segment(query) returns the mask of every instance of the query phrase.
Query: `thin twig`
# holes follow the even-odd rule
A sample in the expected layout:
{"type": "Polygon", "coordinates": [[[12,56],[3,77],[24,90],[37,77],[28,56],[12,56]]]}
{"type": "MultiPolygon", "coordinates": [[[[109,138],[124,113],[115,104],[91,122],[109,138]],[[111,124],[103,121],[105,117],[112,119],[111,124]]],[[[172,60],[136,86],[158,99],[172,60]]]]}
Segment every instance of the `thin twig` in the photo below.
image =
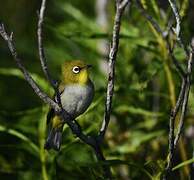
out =
{"type": "Polygon", "coordinates": [[[177,27],[173,28],[172,29],[176,36],[177,42],[178,42],[180,46],[184,51],[187,56],[189,55],[189,53],[183,42],[182,38],[181,37],[181,19],[178,9],[176,2],[176,0],[168,0],[169,3],[171,8],[172,8],[172,10],[176,20],[176,26],[177,27]]]}
{"type": "MultiPolygon", "coordinates": [[[[181,113],[180,119],[179,120],[178,129],[175,137],[174,132],[174,121],[175,119],[178,112],[175,114],[173,119],[170,118],[170,120],[174,120],[170,122],[169,143],[169,159],[167,165],[165,174],[163,179],[167,179],[171,172],[173,164],[174,156],[174,152],[176,148],[184,126],[184,121],[186,113],[186,110],[188,102],[189,93],[190,91],[191,79],[193,55],[193,43],[191,43],[191,48],[188,63],[187,68],[187,72],[185,76],[183,76],[182,86],[181,91],[182,92],[180,98],[182,102],[181,113]]],[[[180,27],[181,22],[180,17],[176,3],[176,1],[168,0],[172,9],[174,15],[176,19],[176,28],[173,28],[173,30],[176,35],[177,41],[182,48],[185,52],[185,53],[188,57],[188,52],[185,46],[184,45],[182,40],[180,36],[181,30],[181,25],[180,27]]]]}
{"type": "Polygon", "coordinates": [[[56,86],[54,82],[53,80],[52,82],[52,79],[48,69],[47,62],[44,50],[43,44],[42,40],[43,42],[43,37],[42,28],[44,20],[44,14],[46,6],[46,0],[42,0],[42,2],[39,15],[38,26],[37,30],[38,40],[39,57],[40,59],[42,69],[45,75],[52,86],[54,87],[56,86]]]}
{"type": "Polygon", "coordinates": [[[174,136],[174,129],[175,119],[177,115],[182,104],[185,91],[186,85],[185,79],[183,78],[180,92],[178,98],[176,102],[176,104],[170,115],[169,126],[169,157],[166,169],[166,173],[167,175],[172,168],[172,164],[174,159],[174,149],[175,151],[174,141],[175,137],[174,136]]]}
{"type": "MultiPolygon", "coordinates": [[[[175,106],[171,113],[170,117],[169,126],[169,157],[165,172],[163,178],[163,179],[167,179],[167,177],[171,174],[172,166],[173,166],[174,152],[180,136],[183,128],[184,122],[184,118],[185,116],[188,99],[189,92],[190,90],[191,77],[192,67],[192,57],[193,50],[191,51],[190,56],[188,63],[188,67],[186,73],[183,69],[173,54],[174,46],[172,48],[171,46],[166,33],[163,32],[158,24],[147,12],[143,7],[140,0],[136,0],[136,3],[139,9],[142,14],[152,25],[157,32],[161,35],[163,39],[166,43],[166,47],[168,50],[169,55],[173,62],[175,66],[177,71],[181,77],[182,79],[182,83],[180,92],[175,106]],[[174,134],[175,119],[178,113],[180,108],[181,108],[181,116],[179,122],[178,130],[176,136],[176,138],[174,134]]],[[[173,30],[176,36],[177,41],[182,49],[183,49],[186,55],[187,58],[188,56],[187,50],[186,48],[182,42],[182,40],[180,36],[181,31],[181,27],[180,26],[181,22],[178,10],[175,1],[169,0],[172,9],[176,19],[176,28],[174,29],[173,30]]]]}
{"type": "Polygon", "coordinates": [[[112,105],[112,99],[114,91],[114,87],[115,71],[115,63],[118,49],[119,43],[119,37],[121,22],[121,18],[124,10],[127,5],[130,1],[129,0],[125,0],[121,1],[120,0],[116,0],[116,12],[114,20],[113,30],[112,41],[110,50],[109,55],[108,77],[107,92],[105,107],[105,112],[103,121],[99,134],[98,138],[99,142],[103,141],[105,134],[109,124],[111,111],[112,105]]]}
{"type": "Polygon", "coordinates": [[[168,0],[172,9],[176,19],[177,24],[176,22],[176,28],[173,28],[174,31],[177,36],[178,37],[179,37],[181,29],[181,25],[180,27],[181,23],[179,12],[177,7],[176,2],[175,0],[168,0]]]}
{"type": "MultiPolygon", "coordinates": [[[[36,83],[32,78],[18,57],[15,47],[13,43],[13,33],[9,36],[5,30],[3,25],[0,25],[0,33],[3,38],[7,43],[10,51],[16,62],[18,66],[24,75],[26,80],[31,86],[34,90],[37,95],[46,103],[50,105],[62,118],[68,125],[74,134],[78,137],[85,143],[91,146],[96,154],[97,159],[101,161],[105,161],[103,154],[100,147],[101,141],[93,137],[85,135],[82,131],[80,125],[67,114],[63,108],[60,101],[60,96],[56,84],[52,79],[49,72],[45,55],[42,40],[42,28],[44,17],[44,13],[46,6],[46,0],[42,0],[39,17],[37,35],[38,33],[38,40],[39,54],[42,68],[44,73],[48,80],[55,90],[56,94],[59,94],[57,103],[46,95],[39,87],[36,83]]],[[[116,12],[113,30],[112,44],[109,55],[109,75],[107,89],[107,97],[105,109],[105,114],[103,124],[105,123],[105,126],[103,125],[99,134],[99,137],[103,138],[109,123],[114,86],[114,69],[117,51],[118,51],[119,39],[119,35],[121,22],[121,18],[124,10],[126,6],[129,2],[129,0],[116,0],[116,12]]],[[[103,165],[104,172],[106,179],[111,179],[111,172],[108,166],[103,165]]]]}
{"type": "MultiPolygon", "coordinates": [[[[100,149],[100,147],[97,143],[94,137],[91,137],[84,134],[80,126],[76,121],[71,119],[71,118],[65,111],[61,110],[61,107],[47,95],[43,92],[32,78],[31,76],[23,65],[20,59],[17,54],[15,47],[13,43],[13,33],[9,36],[5,30],[3,24],[0,24],[0,33],[3,38],[7,43],[10,51],[17,65],[24,75],[24,76],[26,80],[30,85],[34,91],[44,102],[48,104],[61,116],[65,123],[67,123],[70,128],[75,135],[81,140],[85,143],[92,147],[96,154],[99,161],[104,160],[105,162],[105,159],[100,149]]],[[[104,172],[106,178],[110,179],[111,175],[110,168],[107,166],[103,166],[104,172]]]]}
{"type": "Polygon", "coordinates": [[[163,36],[161,37],[165,37],[165,34],[167,33],[163,33],[163,31],[160,27],[158,23],[156,22],[152,16],[148,14],[146,10],[144,8],[140,0],[136,0],[136,4],[141,13],[145,18],[146,16],[146,18],[152,25],[157,32],[163,36]]]}
{"type": "MultiPolygon", "coordinates": [[[[54,89],[55,90],[56,98],[57,101],[61,109],[61,113],[63,121],[68,124],[74,134],[78,137],[85,143],[91,146],[93,149],[95,153],[98,160],[101,161],[105,161],[105,159],[101,150],[100,145],[96,142],[95,138],[88,136],[83,133],[81,128],[79,124],[74,120],[72,120],[70,116],[69,116],[68,120],[67,117],[66,119],[67,113],[63,108],[59,91],[56,83],[53,81],[49,72],[46,59],[43,46],[42,37],[43,36],[42,29],[44,18],[44,14],[46,6],[46,0],[42,0],[39,17],[37,35],[38,33],[38,37],[39,55],[40,59],[42,68],[45,75],[54,89]]],[[[104,172],[104,176],[109,179],[111,179],[111,172],[109,167],[107,166],[103,166],[104,172]]]]}
{"type": "MultiPolygon", "coordinates": [[[[81,140],[85,143],[92,147],[95,153],[98,160],[101,161],[106,161],[101,150],[100,145],[94,137],[88,136],[83,133],[81,128],[79,124],[69,116],[69,114],[63,109],[60,101],[55,102],[55,101],[51,99],[43,92],[41,90],[34,80],[32,78],[26,69],[23,65],[17,54],[15,47],[13,43],[13,33],[9,36],[5,30],[3,24],[1,24],[0,27],[0,33],[3,38],[7,43],[10,51],[16,62],[18,66],[24,75],[26,80],[31,86],[34,90],[37,95],[46,103],[50,105],[55,111],[57,113],[61,116],[65,124],[66,122],[70,128],[75,135],[81,140]]],[[[46,2],[47,1],[43,0],[40,12],[38,30],[39,51],[41,63],[41,65],[45,74],[47,78],[54,88],[57,93],[58,94],[59,94],[57,89],[57,88],[53,82],[48,70],[46,59],[44,53],[44,51],[42,41],[42,25],[44,17],[44,13],[46,2]]],[[[106,165],[103,165],[104,175],[106,179],[112,179],[111,174],[110,167],[106,165]]],[[[59,96],[59,100],[60,98],[60,94],[59,96]]]]}
{"type": "Polygon", "coordinates": [[[194,59],[193,55],[194,51],[194,48],[191,44],[190,56],[188,61],[187,70],[187,76],[185,80],[186,82],[186,88],[185,90],[183,103],[181,112],[181,116],[179,122],[179,124],[176,136],[174,142],[174,144],[175,148],[176,148],[178,141],[180,137],[181,133],[183,129],[185,115],[186,113],[186,109],[188,101],[189,94],[190,90],[191,82],[192,68],[193,70],[192,66],[194,59]]]}
{"type": "Polygon", "coordinates": [[[48,104],[57,111],[59,111],[59,107],[58,104],[53,101],[48,95],[44,93],[33,79],[22,63],[16,51],[16,49],[13,42],[13,33],[10,34],[12,35],[8,35],[7,32],[6,32],[3,24],[0,24],[0,33],[3,38],[6,42],[12,55],[13,56],[15,61],[16,61],[17,65],[24,75],[24,76],[26,80],[30,85],[34,91],[44,102],[48,104]]]}
{"type": "Polygon", "coordinates": [[[185,115],[186,115],[186,109],[187,107],[189,94],[190,90],[191,82],[192,66],[194,58],[193,59],[193,55],[194,49],[192,45],[190,52],[190,56],[188,61],[187,70],[187,74],[182,81],[182,85],[181,89],[180,94],[173,112],[171,117],[170,119],[170,123],[169,142],[169,159],[166,167],[166,171],[163,178],[165,180],[168,178],[171,172],[173,166],[174,156],[174,152],[176,148],[182,132],[183,131],[185,115]],[[174,122],[178,112],[181,104],[182,104],[181,111],[181,115],[179,120],[178,129],[175,137],[174,132],[174,122]]]}
{"type": "MultiPolygon", "coordinates": [[[[43,30],[44,17],[46,6],[46,0],[42,0],[39,16],[38,23],[37,33],[38,37],[38,43],[39,57],[41,64],[42,69],[47,79],[50,83],[53,88],[54,88],[56,96],[56,99],[62,111],[65,111],[62,106],[60,94],[58,88],[58,83],[52,79],[52,78],[49,71],[45,54],[43,43],[43,37],[42,28],[43,30]]],[[[67,115],[67,112],[66,113],[67,115]]]]}
{"type": "Polygon", "coordinates": [[[167,38],[167,33],[162,30],[157,22],[158,21],[155,21],[153,17],[150,15],[148,13],[144,8],[140,0],[136,0],[136,4],[142,15],[144,17],[149,21],[147,22],[150,22],[158,34],[160,34],[163,39],[166,43],[166,46],[168,50],[169,54],[171,58],[172,59],[177,71],[182,78],[185,76],[185,73],[179,62],[178,62],[173,54],[173,48],[171,48],[170,43],[167,38]]]}

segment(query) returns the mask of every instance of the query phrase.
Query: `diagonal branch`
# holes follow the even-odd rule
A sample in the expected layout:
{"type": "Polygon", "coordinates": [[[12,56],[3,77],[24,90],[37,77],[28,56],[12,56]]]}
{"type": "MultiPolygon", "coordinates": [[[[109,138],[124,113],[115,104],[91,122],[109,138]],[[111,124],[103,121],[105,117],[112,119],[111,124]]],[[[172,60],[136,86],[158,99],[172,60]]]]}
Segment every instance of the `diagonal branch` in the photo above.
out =
{"type": "Polygon", "coordinates": [[[173,53],[173,47],[172,49],[170,43],[167,38],[166,32],[163,31],[159,25],[154,19],[151,15],[149,15],[147,11],[144,8],[140,0],[136,0],[136,4],[141,13],[143,17],[145,17],[148,21],[154,28],[158,34],[160,34],[162,38],[166,43],[166,47],[168,50],[168,52],[176,68],[176,69],[181,77],[183,78],[185,75],[185,73],[179,62],[178,62],[173,53]]]}
{"type": "MultiPolygon", "coordinates": [[[[3,24],[0,24],[0,34],[7,43],[10,51],[18,67],[24,75],[24,76],[26,80],[30,85],[34,91],[39,97],[42,100],[46,103],[50,105],[55,111],[57,113],[61,116],[65,124],[66,122],[72,131],[72,133],[76,135],[81,140],[85,143],[92,147],[94,151],[96,154],[98,160],[101,161],[105,161],[105,159],[101,150],[100,146],[97,142],[95,138],[93,137],[88,136],[83,133],[81,128],[79,124],[68,115],[59,105],[59,104],[52,100],[48,95],[43,92],[32,78],[31,76],[22,63],[20,59],[17,54],[15,47],[13,43],[13,33],[10,34],[12,35],[8,35],[4,28],[3,24]]],[[[111,177],[111,173],[109,167],[107,166],[103,166],[104,172],[104,176],[107,177],[111,177]]]]}
{"type": "MultiPolygon", "coordinates": [[[[101,161],[105,161],[105,158],[101,150],[100,146],[97,142],[95,138],[93,137],[88,136],[83,133],[81,127],[77,121],[72,119],[69,115],[64,109],[62,105],[61,100],[60,94],[58,89],[58,85],[54,82],[49,72],[45,55],[44,50],[43,43],[42,41],[43,37],[42,28],[44,20],[44,14],[46,7],[46,0],[42,0],[42,2],[39,15],[38,26],[37,32],[38,36],[38,40],[39,54],[41,64],[43,72],[54,89],[55,90],[56,98],[58,104],[61,110],[61,116],[65,124],[66,122],[72,131],[72,133],[76,135],[78,137],[85,143],[92,147],[95,153],[98,160],[101,161]],[[68,119],[67,117],[68,115],[68,119]]],[[[111,172],[109,167],[107,166],[103,166],[104,174],[105,177],[109,179],[111,179],[111,172]]]]}
{"type": "MultiPolygon", "coordinates": [[[[42,39],[43,34],[42,29],[44,18],[44,13],[46,6],[46,0],[42,0],[39,17],[37,35],[38,33],[38,42],[39,54],[42,68],[45,75],[50,83],[54,88],[57,95],[57,102],[51,99],[48,95],[43,92],[32,78],[29,73],[23,65],[20,59],[17,54],[13,41],[13,33],[9,36],[5,30],[3,25],[0,25],[0,33],[3,38],[7,43],[10,51],[17,64],[17,65],[24,75],[26,80],[31,86],[35,92],[43,101],[51,106],[55,111],[57,113],[61,116],[63,120],[70,128],[74,134],[78,137],[85,143],[92,147],[95,153],[98,160],[101,161],[105,161],[105,158],[101,150],[101,143],[103,139],[108,126],[110,120],[110,116],[112,105],[112,99],[114,88],[114,72],[116,57],[118,49],[119,43],[119,35],[120,31],[121,19],[123,12],[125,8],[130,1],[131,0],[116,0],[116,13],[114,21],[113,32],[112,43],[109,55],[109,70],[107,90],[107,96],[105,108],[105,113],[103,122],[102,127],[97,138],[90,136],[85,135],[82,130],[79,124],[69,116],[69,115],[63,108],[61,104],[60,97],[56,83],[52,79],[49,72],[43,46],[42,39]],[[99,141],[97,140],[102,139],[99,141]]],[[[104,175],[106,179],[111,179],[111,173],[110,169],[107,165],[103,165],[104,175]]]]}
{"type": "Polygon", "coordinates": [[[173,30],[177,36],[178,37],[179,37],[181,29],[181,25],[180,27],[181,23],[179,12],[177,7],[176,2],[175,0],[168,0],[171,7],[175,16],[177,24],[176,22],[176,28],[173,28],[173,30]]]}
{"type": "Polygon", "coordinates": [[[191,49],[189,59],[188,57],[188,53],[186,48],[182,42],[182,40],[180,36],[181,30],[181,26],[180,28],[181,23],[180,16],[176,4],[175,0],[168,0],[173,11],[173,13],[176,19],[176,26],[173,30],[176,36],[177,41],[182,49],[183,49],[185,53],[188,60],[187,70],[183,69],[180,64],[175,57],[173,53],[174,47],[171,47],[171,45],[170,41],[166,35],[167,34],[163,32],[158,24],[147,12],[143,7],[140,0],[136,0],[136,2],[137,6],[141,13],[152,25],[155,30],[159,33],[166,44],[166,48],[168,51],[169,56],[172,60],[175,66],[177,71],[181,77],[182,79],[182,83],[178,98],[175,106],[170,115],[169,126],[169,155],[168,162],[166,168],[166,170],[164,174],[163,179],[167,179],[171,173],[173,164],[174,154],[175,150],[183,128],[185,115],[186,115],[186,111],[189,93],[190,89],[191,79],[193,52],[193,45],[191,49]],[[179,123],[178,128],[176,136],[174,130],[175,128],[175,118],[176,118],[179,111],[180,110],[181,111],[181,115],[179,119],[179,123]]]}
{"type": "Polygon", "coordinates": [[[186,110],[188,102],[189,92],[190,92],[191,80],[192,70],[193,70],[192,66],[194,59],[193,55],[194,51],[194,46],[192,43],[191,46],[190,54],[187,66],[187,74],[182,81],[182,85],[178,100],[177,99],[176,105],[173,112],[171,117],[170,118],[170,123],[169,142],[169,159],[167,164],[166,171],[164,175],[163,179],[166,180],[170,174],[173,166],[174,156],[174,152],[176,148],[180,137],[184,126],[184,121],[186,113],[186,110]],[[181,105],[181,113],[180,117],[177,132],[175,137],[174,133],[174,122],[179,110],[179,109],[181,105]]]}
{"type": "Polygon", "coordinates": [[[148,15],[148,13],[144,8],[140,0],[136,0],[136,4],[142,15],[144,17],[149,21],[147,22],[150,22],[154,28],[158,33],[162,35],[163,39],[165,37],[165,33],[164,33],[159,25],[149,13],[148,15]]]}
{"type": "Polygon", "coordinates": [[[104,138],[105,134],[109,124],[111,111],[112,105],[112,99],[114,91],[114,87],[115,71],[115,66],[116,58],[118,50],[119,42],[119,37],[121,22],[121,18],[123,14],[125,8],[130,1],[131,0],[126,0],[120,1],[122,0],[116,0],[116,12],[114,20],[113,30],[112,41],[110,50],[109,55],[108,77],[107,92],[105,107],[105,112],[104,117],[100,131],[98,137],[99,142],[102,142],[104,138]]]}
{"type": "Polygon", "coordinates": [[[48,104],[57,111],[59,111],[59,107],[58,104],[53,101],[48,95],[44,93],[33,79],[22,63],[16,51],[16,49],[14,45],[13,38],[13,33],[10,34],[12,35],[8,35],[8,33],[6,32],[3,24],[0,24],[0,33],[3,38],[6,42],[12,55],[13,56],[15,61],[16,61],[17,65],[24,75],[24,76],[26,80],[30,85],[34,91],[44,102],[48,104]]]}

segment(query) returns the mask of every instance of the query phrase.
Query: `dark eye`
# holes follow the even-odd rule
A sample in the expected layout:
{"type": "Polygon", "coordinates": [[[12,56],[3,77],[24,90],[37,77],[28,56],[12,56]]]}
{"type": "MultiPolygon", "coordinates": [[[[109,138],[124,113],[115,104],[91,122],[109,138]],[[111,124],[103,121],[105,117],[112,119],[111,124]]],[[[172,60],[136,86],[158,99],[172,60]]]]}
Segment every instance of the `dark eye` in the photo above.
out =
{"type": "Polygon", "coordinates": [[[80,67],[76,66],[75,65],[72,69],[73,73],[74,73],[76,74],[80,72],[80,67]]]}

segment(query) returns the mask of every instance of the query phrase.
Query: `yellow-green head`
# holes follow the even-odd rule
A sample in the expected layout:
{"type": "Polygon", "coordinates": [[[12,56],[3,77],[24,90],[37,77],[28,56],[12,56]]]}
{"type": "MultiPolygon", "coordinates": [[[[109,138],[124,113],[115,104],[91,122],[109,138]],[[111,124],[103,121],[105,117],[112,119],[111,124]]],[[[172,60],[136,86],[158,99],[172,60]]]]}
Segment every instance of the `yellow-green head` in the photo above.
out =
{"type": "Polygon", "coordinates": [[[66,85],[69,84],[76,84],[84,85],[88,83],[89,81],[89,73],[88,68],[92,66],[90,65],[88,65],[83,62],[84,61],[79,60],[76,60],[72,61],[66,61],[62,66],[62,83],[66,85]]]}

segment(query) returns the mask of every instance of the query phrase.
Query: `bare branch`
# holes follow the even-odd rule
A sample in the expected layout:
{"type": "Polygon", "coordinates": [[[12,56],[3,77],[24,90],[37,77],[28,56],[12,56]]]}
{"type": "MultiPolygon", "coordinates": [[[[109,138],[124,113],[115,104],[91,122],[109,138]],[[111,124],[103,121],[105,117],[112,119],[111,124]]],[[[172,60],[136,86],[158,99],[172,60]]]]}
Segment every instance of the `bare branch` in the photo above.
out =
{"type": "Polygon", "coordinates": [[[24,76],[26,80],[30,85],[34,91],[44,102],[48,104],[57,111],[59,111],[59,107],[58,104],[53,101],[48,95],[44,93],[33,79],[24,66],[21,61],[17,54],[16,49],[13,42],[13,33],[10,34],[12,35],[8,35],[7,32],[6,32],[3,24],[0,24],[0,33],[3,38],[6,42],[12,55],[15,60],[17,64],[17,65],[24,75],[24,76]]]}
{"type": "MultiPolygon", "coordinates": [[[[42,68],[46,76],[50,83],[54,88],[57,95],[57,103],[51,99],[43,92],[32,78],[21,62],[21,61],[18,57],[16,50],[13,43],[13,32],[9,37],[6,32],[3,25],[0,25],[0,33],[1,35],[7,43],[10,51],[22,73],[24,74],[25,78],[34,90],[37,95],[46,103],[50,105],[62,118],[64,122],[68,124],[74,134],[78,137],[85,143],[91,146],[96,154],[97,159],[101,161],[105,161],[103,154],[100,147],[101,143],[98,138],[88,136],[83,133],[81,128],[79,124],[68,115],[61,105],[60,96],[58,92],[57,86],[51,77],[48,69],[42,41],[42,28],[44,17],[44,13],[46,5],[46,0],[42,0],[42,2],[39,17],[37,35],[38,33],[38,40],[39,54],[42,68]]],[[[113,32],[112,43],[109,55],[109,73],[107,89],[107,96],[105,108],[105,113],[102,127],[99,134],[100,139],[103,139],[110,120],[111,106],[114,87],[114,70],[116,58],[119,42],[119,35],[122,15],[125,8],[129,2],[129,0],[116,0],[116,13],[114,23],[113,32]]],[[[111,173],[110,169],[107,165],[103,165],[104,174],[107,179],[111,179],[111,173]]]]}
{"type": "Polygon", "coordinates": [[[181,29],[181,25],[180,27],[181,23],[179,12],[177,7],[176,2],[175,0],[168,0],[171,7],[175,16],[177,24],[176,22],[176,28],[173,28],[174,33],[178,36],[176,37],[179,37],[181,29]]]}
{"type": "MultiPolygon", "coordinates": [[[[94,151],[96,154],[98,160],[100,161],[104,160],[105,162],[105,159],[101,150],[100,146],[97,142],[94,137],[92,137],[88,136],[83,133],[81,128],[80,125],[67,114],[65,110],[61,109],[61,107],[43,92],[32,78],[31,76],[23,65],[20,59],[17,54],[15,47],[13,43],[13,33],[9,36],[5,30],[3,24],[0,24],[0,33],[3,38],[7,43],[10,51],[12,55],[15,60],[17,65],[24,75],[24,76],[26,80],[31,86],[34,91],[43,101],[51,106],[62,118],[65,124],[66,122],[74,134],[78,137],[85,143],[92,147],[94,151]]],[[[110,168],[107,166],[103,166],[104,172],[104,174],[106,178],[111,179],[111,175],[110,168]]]]}
{"type": "Polygon", "coordinates": [[[168,163],[166,169],[167,174],[168,174],[172,167],[172,165],[174,157],[174,149],[175,151],[174,141],[175,137],[174,136],[174,129],[175,119],[177,115],[182,104],[185,91],[186,85],[185,79],[183,77],[181,88],[178,99],[177,100],[176,104],[170,115],[169,126],[169,158],[168,163]]]}
{"type": "MultiPolygon", "coordinates": [[[[50,83],[53,88],[54,88],[56,96],[56,99],[62,111],[65,111],[62,106],[60,94],[58,88],[58,83],[52,79],[52,78],[49,71],[45,54],[43,44],[43,35],[42,30],[44,19],[44,15],[46,7],[46,0],[42,0],[39,16],[38,23],[37,33],[38,37],[38,44],[39,56],[41,64],[42,69],[46,77],[50,83]]],[[[67,114],[69,113],[65,112],[67,116],[67,114]]]]}
{"type": "MultiPolygon", "coordinates": [[[[178,99],[174,108],[171,113],[170,117],[169,126],[169,157],[168,162],[166,167],[166,171],[164,174],[163,179],[167,179],[167,178],[170,174],[172,169],[174,156],[174,152],[176,147],[183,128],[185,115],[186,114],[186,110],[188,99],[189,92],[190,90],[192,66],[192,57],[193,49],[191,50],[190,55],[188,62],[188,66],[186,71],[184,71],[180,64],[175,57],[173,53],[174,47],[174,45],[172,48],[168,37],[168,33],[164,33],[161,29],[159,25],[147,12],[143,7],[140,0],[136,0],[136,2],[137,6],[144,17],[151,23],[154,28],[161,36],[166,43],[166,47],[168,51],[169,55],[173,62],[175,66],[177,71],[181,77],[182,79],[182,83],[178,99]],[[175,138],[174,132],[175,127],[175,118],[176,118],[180,108],[181,108],[181,116],[179,122],[178,131],[175,138]]],[[[176,4],[175,0],[169,0],[170,5],[173,11],[173,13],[176,19],[176,28],[173,28],[173,32],[175,33],[177,41],[182,49],[183,49],[185,53],[187,58],[188,58],[188,53],[186,48],[182,42],[182,40],[180,36],[181,30],[181,26],[180,28],[181,22],[180,17],[176,4]]]]}
{"type": "Polygon", "coordinates": [[[186,116],[186,111],[188,100],[190,90],[191,82],[192,68],[193,70],[192,66],[194,59],[193,55],[194,51],[194,48],[191,44],[190,56],[188,61],[187,70],[187,76],[185,80],[186,82],[186,86],[184,96],[182,108],[181,112],[181,116],[179,122],[179,124],[176,137],[175,136],[174,144],[175,148],[176,148],[178,141],[180,137],[181,133],[183,129],[185,114],[186,116]]]}
{"type": "Polygon", "coordinates": [[[136,0],[136,4],[141,13],[144,17],[146,17],[147,20],[149,20],[147,21],[151,23],[154,28],[158,33],[162,35],[163,38],[165,38],[165,34],[167,34],[163,32],[159,25],[154,19],[151,15],[150,16],[144,8],[140,0],[136,0]]]}
{"type": "Polygon", "coordinates": [[[157,32],[158,32],[166,43],[166,47],[168,50],[170,56],[173,61],[174,65],[175,65],[176,69],[181,77],[183,78],[185,75],[185,73],[183,69],[173,54],[173,49],[171,47],[169,42],[167,38],[167,33],[163,31],[162,30],[159,25],[154,19],[151,15],[149,15],[147,11],[146,11],[142,5],[141,1],[140,0],[136,0],[136,2],[137,6],[141,13],[143,17],[145,17],[148,21],[149,22],[150,22],[156,31],[157,32]]]}
{"type": "Polygon", "coordinates": [[[63,108],[61,102],[60,93],[59,95],[58,89],[56,85],[52,79],[48,69],[47,63],[44,51],[42,39],[43,34],[42,33],[42,29],[44,18],[44,14],[46,7],[46,0],[42,0],[39,17],[38,24],[37,35],[38,33],[38,38],[39,54],[42,68],[45,75],[55,90],[55,92],[57,96],[57,101],[59,105],[62,119],[63,119],[64,123],[67,123],[70,128],[71,128],[72,132],[84,142],[89,145],[94,146],[94,144],[95,144],[93,139],[82,133],[82,131],[80,125],[74,120],[72,120],[72,119],[69,115],[63,108]]]}
{"type": "MultiPolygon", "coordinates": [[[[81,127],[78,123],[77,121],[73,120],[72,119],[69,115],[63,108],[62,106],[60,94],[56,83],[53,81],[48,69],[47,63],[44,51],[42,40],[43,38],[42,39],[43,34],[42,33],[42,29],[44,18],[44,14],[46,6],[46,0],[42,0],[39,17],[37,35],[38,33],[38,38],[39,54],[42,68],[45,75],[54,89],[55,91],[57,102],[61,110],[61,116],[65,124],[66,122],[74,134],[78,137],[85,143],[91,146],[93,149],[95,153],[98,160],[101,161],[105,161],[105,159],[101,150],[100,145],[100,143],[99,145],[94,137],[92,137],[88,136],[83,133],[81,127]]],[[[107,179],[111,179],[111,172],[109,167],[107,166],[103,166],[104,171],[104,175],[107,179]]]]}
{"type": "Polygon", "coordinates": [[[39,55],[42,69],[45,75],[50,83],[53,87],[56,87],[56,85],[52,79],[49,72],[47,64],[47,62],[45,54],[42,40],[43,38],[42,28],[44,20],[44,14],[46,6],[46,0],[42,0],[42,2],[39,15],[38,26],[37,32],[38,38],[38,43],[39,55]]]}
{"type": "Polygon", "coordinates": [[[118,4],[118,8],[122,11],[123,11],[129,2],[129,0],[123,0],[120,2],[119,0],[117,0],[118,4]],[[119,5],[119,1],[120,3],[119,5]]]}
{"type": "Polygon", "coordinates": [[[98,138],[100,143],[102,141],[104,137],[109,124],[111,111],[112,105],[112,100],[114,89],[115,68],[115,63],[118,49],[119,43],[119,37],[121,22],[121,18],[124,10],[127,5],[130,1],[129,0],[125,0],[121,1],[120,0],[116,0],[116,12],[114,20],[113,30],[112,41],[110,50],[109,55],[108,77],[107,92],[105,107],[105,112],[103,121],[99,134],[98,138]]]}
{"type": "Polygon", "coordinates": [[[169,142],[169,158],[166,169],[166,172],[163,179],[167,179],[167,178],[171,172],[171,171],[173,164],[174,156],[174,152],[176,148],[180,137],[184,126],[184,121],[186,113],[186,109],[187,107],[189,94],[190,90],[191,82],[192,66],[194,58],[193,59],[194,47],[192,44],[191,46],[190,54],[187,67],[187,73],[183,80],[182,81],[182,85],[181,89],[180,94],[173,112],[171,117],[170,119],[170,123],[169,142]],[[175,137],[174,136],[174,122],[178,112],[181,105],[182,103],[181,111],[181,115],[179,121],[177,133],[175,137]]]}
{"type": "Polygon", "coordinates": [[[176,26],[177,27],[173,28],[172,29],[176,36],[177,40],[177,42],[178,42],[180,46],[184,51],[187,56],[189,55],[189,53],[183,42],[183,41],[181,37],[181,33],[180,35],[181,31],[181,18],[177,7],[176,0],[168,0],[171,7],[176,20],[176,26]]]}

